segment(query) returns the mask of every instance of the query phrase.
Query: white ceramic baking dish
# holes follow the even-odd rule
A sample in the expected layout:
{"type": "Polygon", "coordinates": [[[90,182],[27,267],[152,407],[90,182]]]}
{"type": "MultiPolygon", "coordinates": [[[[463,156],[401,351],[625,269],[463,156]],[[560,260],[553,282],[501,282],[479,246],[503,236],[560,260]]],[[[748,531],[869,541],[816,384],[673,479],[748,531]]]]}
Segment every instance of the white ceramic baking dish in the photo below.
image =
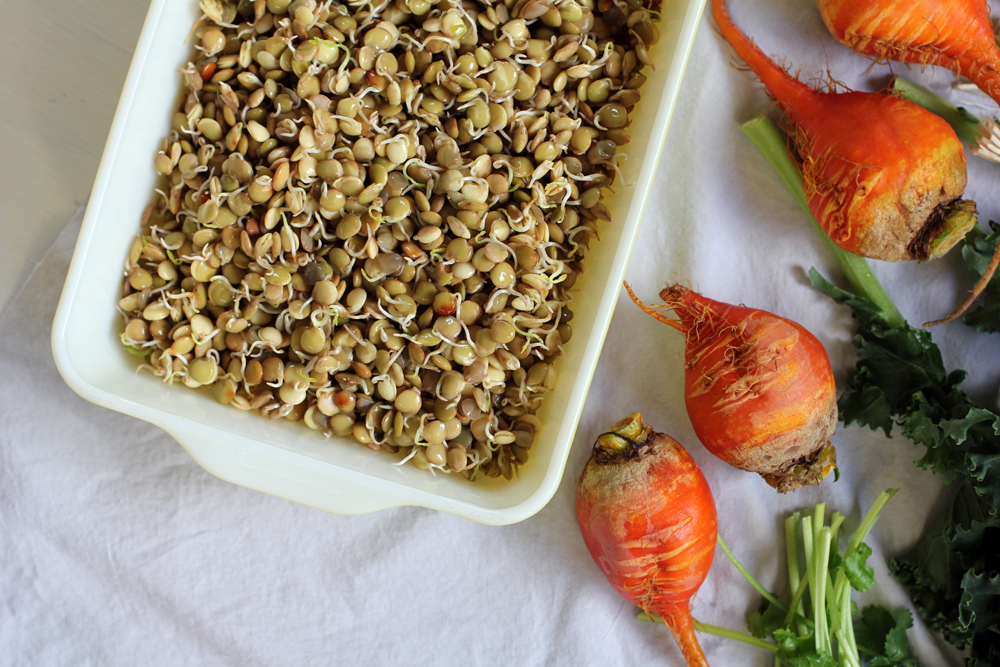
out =
{"type": "Polygon", "coordinates": [[[154,423],[169,432],[204,469],[228,481],[338,514],[358,514],[401,505],[425,506],[489,524],[507,524],[523,520],[540,510],[554,494],[560,481],[649,193],[705,0],[667,0],[660,25],[662,39],[650,52],[659,66],[648,77],[630,129],[634,142],[625,149],[624,180],[608,203],[613,219],[591,247],[574,301],[574,335],[558,365],[559,385],[546,398],[539,415],[544,425],[519,476],[512,481],[484,479],[471,483],[457,475],[431,474],[408,465],[392,465],[397,459],[340,438],[327,439],[297,423],[274,422],[215,403],[208,395],[179,386],[168,386],[148,373],[136,373],[136,359],[123,351],[118,336],[120,317],[116,310],[124,259],[154,186],[153,156],[162,137],[167,133],[180,81],[178,69],[189,60],[190,46],[184,41],[199,14],[195,1],[153,0],[143,27],[97,175],[53,327],[52,342],[56,364],[68,384],[86,400],[154,423]]]}

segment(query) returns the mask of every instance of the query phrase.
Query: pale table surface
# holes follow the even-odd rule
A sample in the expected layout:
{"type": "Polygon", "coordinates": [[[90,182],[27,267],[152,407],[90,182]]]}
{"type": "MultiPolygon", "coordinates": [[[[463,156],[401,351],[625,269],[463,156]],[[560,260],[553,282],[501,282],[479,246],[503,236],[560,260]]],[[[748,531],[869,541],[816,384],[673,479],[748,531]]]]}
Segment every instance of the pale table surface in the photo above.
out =
{"type": "Polygon", "coordinates": [[[0,246],[0,312],[6,306],[72,214],[88,197],[147,8],[146,2],[104,0],[23,2],[0,0],[0,25],[5,29],[0,45],[0,129],[0,226],[5,240],[0,246]]]}
{"type": "MultiPolygon", "coordinates": [[[[0,376],[0,666],[90,664],[302,665],[307,664],[400,665],[680,665],[679,653],[662,629],[634,621],[634,610],[607,586],[583,547],[573,512],[575,484],[595,438],[606,426],[634,409],[688,446],[712,485],[725,539],[766,586],[780,585],[777,525],[789,512],[823,502],[848,514],[852,526],[882,488],[901,488],[870,539],[879,585],[864,601],[911,609],[906,593],[886,569],[887,560],[910,551],[945,492],[940,480],[911,466],[919,452],[899,435],[892,440],[856,426],[837,429],[842,479],[779,497],[757,478],[724,465],[699,446],[683,409],[680,338],[620,297],[561,487],[549,505],[528,521],[502,528],[487,527],[420,508],[398,508],[356,518],[329,515],[219,481],[201,469],[162,430],[82,401],[61,380],[53,364],[47,335],[71,251],[73,229],[68,229],[20,299],[14,295],[90,190],[148,3],[141,1],[0,1],[0,300],[0,376]]],[[[715,299],[779,312],[815,332],[827,348],[840,386],[854,362],[850,314],[812,291],[803,275],[811,266],[834,278],[837,270],[774,175],[737,129],[737,123],[774,109],[756,82],[732,67],[732,55],[705,17],[701,26],[627,278],[641,296],[651,300],[665,280],[681,278],[715,299]]],[[[832,43],[811,3],[800,0],[731,0],[736,19],[762,46],[812,82],[828,71],[856,89],[877,90],[889,73],[832,43]]],[[[907,318],[916,323],[944,314],[970,285],[958,254],[928,265],[877,265],[875,269],[907,318]]],[[[974,370],[964,387],[985,407],[997,410],[1000,340],[955,323],[934,331],[948,366],[974,370]]],[[[759,598],[720,554],[693,607],[702,621],[739,629],[759,598]]],[[[970,190],[984,220],[1000,218],[999,165],[969,159],[970,190]]],[[[761,667],[772,662],[762,651],[708,636],[701,638],[713,664],[761,667]]],[[[909,635],[915,655],[926,665],[958,666],[960,657],[919,621],[909,635]]],[[[952,92],[950,74],[913,73],[943,92],[952,92]]]]}

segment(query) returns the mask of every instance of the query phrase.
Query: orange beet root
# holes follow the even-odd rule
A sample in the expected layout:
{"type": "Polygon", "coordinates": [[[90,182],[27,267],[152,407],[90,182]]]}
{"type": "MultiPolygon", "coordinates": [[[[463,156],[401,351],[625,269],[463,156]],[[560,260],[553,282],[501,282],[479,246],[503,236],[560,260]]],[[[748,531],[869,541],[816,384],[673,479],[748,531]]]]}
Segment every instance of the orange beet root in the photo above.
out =
{"type": "Polygon", "coordinates": [[[799,324],[765,311],[717,302],[678,284],[660,291],[663,307],[674,312],[679,319],[671,319],[639,300],[626,283],[629,296],[648,314],[678,330],[686,337],[685,366],[685,398],[688,415],[699,439],[712,454],[737,468],[758,473],[781,493],[818,482],[836,468],[836,453],[831,441],[837,422],[836,388],[828,355],[820,340],[799,324]]]}
{"type": "Polygon", "coordinates": [[[613,587],[625,598],[647,612],[661,616],[673,634],[688,664],[693,667],[707,667],[708,663],[696,639],[689,603],[707,575],[714,555],[718,524],[714,501],[707,482],[691,455],[675,440],[644,425],[640,413],[633,413],[617,423],[606,433],[600,436],[578,484],[576,511],[583,538],[592,557],[613,587]]]}
{"type": "Polygon", "coordinates": [[[985,0],[817,0],[824,21],[834,37],[851,49],[880,61],[888,60],[946,67],[965,76],[1000,104],[1000,53],[995,40],[988,6],[985,0]]]}
{"type": "Polygon", "coordinates": [[[771,61],[733,22],[724,0],[712,0],[713,11],[720,33],[761,80],[794,127],[796,149],[799,154],[809,208],[824,231],[843,249],[863,256],[887,261],[922,260],[940,257],[960,241],[976,222],[975,203],[962,199],[967,179],[964,149],[953,129],[940,117],[907,100],[879,93],[819,91],[797,80],[771,61]]]}

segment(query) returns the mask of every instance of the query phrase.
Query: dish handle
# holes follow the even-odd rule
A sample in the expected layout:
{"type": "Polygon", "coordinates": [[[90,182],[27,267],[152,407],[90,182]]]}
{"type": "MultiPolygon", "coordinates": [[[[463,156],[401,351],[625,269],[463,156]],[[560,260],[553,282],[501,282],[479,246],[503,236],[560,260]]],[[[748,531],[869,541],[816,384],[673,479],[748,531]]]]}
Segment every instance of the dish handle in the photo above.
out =
{"type": "Polygon", "coordinates": [[[199,465],[214,476],[229,482],[335,514],[356,515],[413,504],[400,497],[317,470],[305,468],[297,464],[219,440],[207,440],[204,433],[172,425],[166,429],[199,465]]]}

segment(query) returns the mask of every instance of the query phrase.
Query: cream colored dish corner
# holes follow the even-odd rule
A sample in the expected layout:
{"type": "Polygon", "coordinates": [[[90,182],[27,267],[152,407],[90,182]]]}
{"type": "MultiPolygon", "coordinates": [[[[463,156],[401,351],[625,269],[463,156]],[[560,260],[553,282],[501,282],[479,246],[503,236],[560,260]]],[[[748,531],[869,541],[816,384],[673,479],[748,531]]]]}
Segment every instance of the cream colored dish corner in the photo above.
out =
{"type": "Polygon", "coordinates": [[[153,156],[168,128],[180,81],[178,70],[188,61],[189,45],[184,41],[199,14],[195,1],[153,0],[144,24],[101,162],[52,329],[52,345],[57,366],[66,382],[84,399],[156,424],[171,434],[203,468],[222,479],[333,513],[359,514],[402,505],[424,506],[488,524],[509,524],[526,519],[544,507],[558,488],[641,220],[705,0],[666,1],[660,25],[662,38],[650,54],[660,65],[650,74],[630,130],[635,141],[625,148],[624,180],[607,204],[613,218],[587,258],[574,303],[574,336],[559,364],[560,384],[548,395],[538,415],[544,425],[519,476],[512,481],[487,479],[471,483],[456,475],[433,475],[413,467],[392,465],[394,458],[374,452],[347,439],[325,438],[297,424],[273,422],[215,403],[210,396],[181,387],[168,386],[153,376],[136,372],[136,360],[121,349],[117,328],[120,317],[115,306],[120,287],[122,263],[154,186],[153,156]]]}

